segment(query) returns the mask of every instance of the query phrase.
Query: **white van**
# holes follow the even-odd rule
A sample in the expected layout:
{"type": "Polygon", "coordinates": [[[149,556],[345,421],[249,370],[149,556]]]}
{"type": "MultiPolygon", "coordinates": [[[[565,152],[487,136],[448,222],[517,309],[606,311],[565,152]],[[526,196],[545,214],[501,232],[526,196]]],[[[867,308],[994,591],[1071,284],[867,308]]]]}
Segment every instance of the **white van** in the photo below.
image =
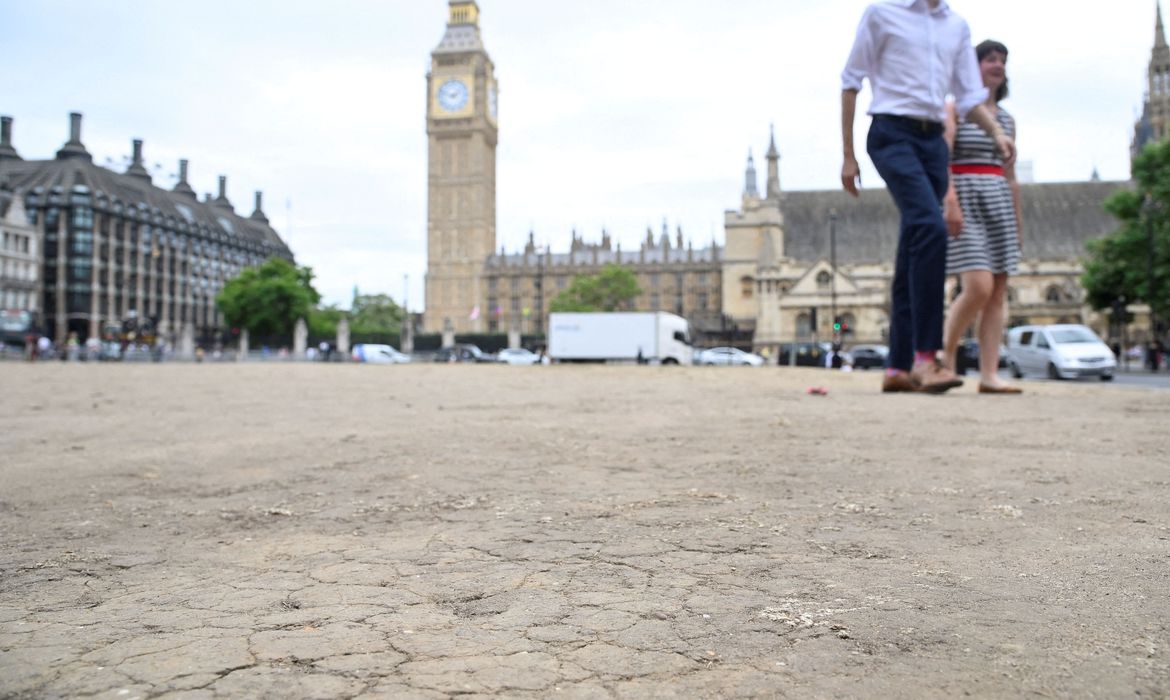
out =
{"type": "Polygon", "coordinates": [[[660,312],[559,312],[550,314],[548,353],[553,360],[560,362],[635,362],[641,360],[651,364],[674,365],[690,365],[694,357],[688,321],[678,315],[660,312]]]}
{"type": "Polygon", "coordinates": [[[404,364],[412,362],[410,356],[400,352],[391,346],[383,344],[358,344],[353,347],[351,355],[353,361],[374,364],[404,364]]]}
{"type": "Polygon", "coordinates": [[[1014,377],[1019,378],[1029,373],[1045,373],[1053,380],[1086,376],[1097,376],[1103,381],[1112,381],[1116,367],[1116,359],[1110,348],[1088,327],[1076,324],[1013,327],[1009,332],[1007,345],[1008,365],[1014,377]]]}

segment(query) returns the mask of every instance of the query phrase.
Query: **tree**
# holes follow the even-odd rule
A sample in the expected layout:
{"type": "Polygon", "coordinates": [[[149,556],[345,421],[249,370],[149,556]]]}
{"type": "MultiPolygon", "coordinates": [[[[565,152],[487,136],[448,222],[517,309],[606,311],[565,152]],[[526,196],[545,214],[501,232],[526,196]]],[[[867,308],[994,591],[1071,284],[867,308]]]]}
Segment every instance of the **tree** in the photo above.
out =
{"type": "Polygon", "coordinates": [[[611,264],[606,266],[596,274],[579,276],[574,279],[569,287],[556,296],[550,304],[550,310],[554,312],[583,312],[616,311],[630,308],[632,301],[643,292],[638,286],[634,273],[623,267],[611,264]]]}
{"type": "Polygon", "coordinates": [[[285,259],[274,257],[258,266],[247,268],[224,286],[216,301],[228,324],[233,327],[244,328],[256,336],[289,336],[298,318],[307,318],[321,296],[312,286],[313,273],[309,267],[297,267],[285,259]]]}
{"type": "Polygon", "coordinates": [[[1096,310],[1111,308],[1121,296],[1129,302],[1140,301],[1149,304],[1158,317],[1165,319],[1170,311],[1170,139],[1147,147],[1134,162],[1133,173],[1138,189],[1115,192],[1105,203],[1105,208],[1121,222],[1120,228],[1109,236],[1090,242],[1082,280],[1089,304],[1096,310]],[[1153,289],[1150,277],[1151,269],[1153,273],[1153,289]]]}
{"type": "Polygon", "coordinates": [[[310,338],[319,339],[331,339],[336,337],[338,325],[346,313],[336,305],[327,305],[314,308],[308,318],[308,327],[310,338]]]}
{"type": "Polygon", "coordinates": [[[355,294],[352,307],[350,321],[352,329],[357,332],[370,333],[399,334],[405,317],[405,311],[387,294],[369,294],[365,295],[355,294]]]}

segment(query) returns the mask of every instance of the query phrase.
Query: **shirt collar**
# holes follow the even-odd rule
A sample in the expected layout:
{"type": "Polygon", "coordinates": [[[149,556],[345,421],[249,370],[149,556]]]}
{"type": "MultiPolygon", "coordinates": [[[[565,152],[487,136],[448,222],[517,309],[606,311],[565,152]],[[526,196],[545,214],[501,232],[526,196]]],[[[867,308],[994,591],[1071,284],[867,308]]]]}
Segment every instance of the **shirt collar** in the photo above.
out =
{"type": "Polygon", "coordinates": [[[949,6],[946,0],[940,0],[937,10],[931,11],[926,0],[896,0],[897,4],[909,8],[917,6],[926,11],[941,14],[945,14],[949,12],[949,6]]]}

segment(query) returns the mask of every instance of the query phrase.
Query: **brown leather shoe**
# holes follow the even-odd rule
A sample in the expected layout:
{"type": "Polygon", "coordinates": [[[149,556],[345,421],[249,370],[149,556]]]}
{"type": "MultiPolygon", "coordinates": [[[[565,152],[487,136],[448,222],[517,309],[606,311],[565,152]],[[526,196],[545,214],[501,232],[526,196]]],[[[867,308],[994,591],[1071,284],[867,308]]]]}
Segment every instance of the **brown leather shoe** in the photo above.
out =
{"type": "Polygon", "coordinates": [[[1022,389],[1018,387],[1009,385],[1000,385],[996,386],[990,385],[980,382],[978,389],[978,393],[985,394],[993,394],[1016,395],[1023,393],[1022,389]]]}
{"type": "Polygon", "coordinates": [[[952,372],[936,360],[931,362],[917,364],[911,372],[910,377],[918,387],[918,391],[928,393],[942,393],[962,385],[963,381],[952,372]]]}
{"type": "Polygon", "coordinates": [[[899,372],[898,374],[892,375],[887,375],[883,378],[882,389],[882,393],[893,393],[916,392],[918,388],[911,378],[908,372],[899,372]]]}

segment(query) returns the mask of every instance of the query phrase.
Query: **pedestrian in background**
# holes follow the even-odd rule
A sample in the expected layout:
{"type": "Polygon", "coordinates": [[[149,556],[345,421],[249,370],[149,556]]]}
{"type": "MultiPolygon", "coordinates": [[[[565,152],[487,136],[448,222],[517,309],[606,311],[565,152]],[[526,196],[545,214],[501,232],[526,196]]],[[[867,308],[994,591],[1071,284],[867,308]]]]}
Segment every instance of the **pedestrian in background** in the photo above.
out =
{"type": "Polygon", "coordinates": [[[1007,162],[1014,162],[1014,144],[983,104],[988,94],[982,83],[966,20],[950,9],[946,0],[890,0],[871,4],[864,13],[842,77],[843,186],[851,195],[859,196],[860,170],[855,156],[853,135],[857,94],[868,79],[874,96],[868,112],[873,117],[866,148],[901,213],[901,227],[892,286],[888,361],[882,388],[884,392],[923,391],[938,394],[963,384],[954,372],[942,366],[936,356],[943,346],[943,317],[947,232],[940,205],[948,186],[949,153],[942,134],[947,94],[954,94],[957,115],[974,120],[991,138],[1007,162]]]}
{"type": "MultiPolygon", "coordinates": [[[[943,364],[950,369],[956,369],[958,345],[969,327],[978,317],[977,334],[979,345],[980,393],[1019,394],[1021,389],[1003,382],[998,373],[999,349],[1002,343],[1005,321],[1004,307],[1009,276],[1017,272],[1021,251],[1021,223],[1020,190],[1013,163],[1006,163],[987,134],[970,120],[958,121],[953,102],[946,107],[945,137],[951,149],[951,185],[944,199],[944,216],[950,237],[947,254],[947,275],[959,275],[961,292],[951,305],[945,323],[943,364]]],[[[999,42],[987,40],[975,48],[983,83],[990,93],[984,105],[994,115],[999,126],[1015,142],[1017,137],[1015,119],[998,104],[1009,95],[1006,68],[1008,49],[999,42]]]]}

